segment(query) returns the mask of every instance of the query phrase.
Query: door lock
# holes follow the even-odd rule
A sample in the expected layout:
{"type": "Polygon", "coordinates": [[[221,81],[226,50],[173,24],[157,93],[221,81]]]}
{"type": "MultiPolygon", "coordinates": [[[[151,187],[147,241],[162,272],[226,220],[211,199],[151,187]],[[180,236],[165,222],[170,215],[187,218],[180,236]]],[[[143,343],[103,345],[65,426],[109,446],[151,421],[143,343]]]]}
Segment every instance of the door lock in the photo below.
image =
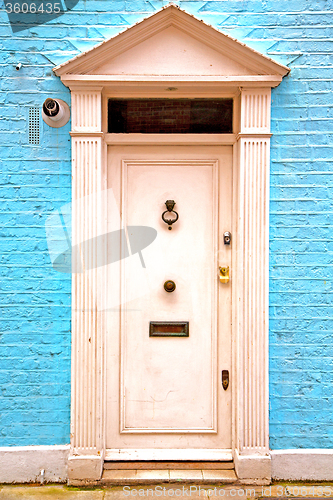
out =
{"type": "Polygon", "coordinates": [[[227,232],[224,232],[223,237],[224,241],[224,245],[230,245],[231,243],[231,233],[229,231],[225,231],[227,232]]]}
{"type": "Polygon", "coordinates": [[[221,283],[225,284],[229,282],[229,266],[225,266],[227,267],[219,267],[220,273],[219,278],[221,282],[221,283]]]}

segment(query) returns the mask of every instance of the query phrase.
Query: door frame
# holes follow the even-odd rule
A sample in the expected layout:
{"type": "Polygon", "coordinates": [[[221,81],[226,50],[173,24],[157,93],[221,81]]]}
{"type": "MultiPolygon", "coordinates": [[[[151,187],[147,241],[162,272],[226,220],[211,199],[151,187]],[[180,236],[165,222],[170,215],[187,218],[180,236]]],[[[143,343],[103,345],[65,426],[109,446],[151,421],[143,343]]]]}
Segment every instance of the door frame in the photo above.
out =
{"type": "MultiPolygon", "coordinates": [[[[73,83],[70,87],[72,92],[72,117],[73,203],[73,210],[72,214],[73,244],[106,233],[106,202],[103,196],[88,196],[106,190],[107,172],[107,146],[119,144],[233,145],[233,233],[232,254],[233,268],[232,312],[232,364],[233,398],[232,427],[233,457],[238,478],[248,481],[269,481],[271,476],[268,434],[268,219],[269,196],[270,87],[234,89],[228,92],[200,91],[184,92],[180,97],[232,97],[234,101],[234,134],[167,135],[107,134],[107,100],[109,96],[157,97],[147,83],[143,91],[117,88],[117,92],[101,87],[73,83]]],[[[95,480],[101,477],[105,452],[105,405],[106,385],[104,349],[105,343],[105,322],[103,306],[106,286],[101,267],[82,274],[73,274],[72,329],[72,369],[71,454],[69,460],[69,478],[75,481],[81,478],[95,480]],[[96,299],[93,308],[87,292],[93,285],[96,299]]],[[[157,96],[165,97],[171,95],[162,89],[157,96]]]]}
{"type": "MultiPolygon", "coordinates": [[[[107,133],[107,97],[177,98],[232,97],[235,103],[234,134],[203,136],[172,136],[173,144],[231,144],[233,148],[233,275],[232,314],[233,370],[233,457],[238,478],[248,482],[269,482],[271,477],[268,418],[268,271],[270,128],[271,88],[277,87],[290,69],[185,12],[176,5],[170,4],[133,26],[54,68],[54,72],[71,91],[72,105],[72,245],[95,241],[96,237],[107,232],[107,214],[105,197],[107,168],[106,153],[108,144],[129,140],[126,135],[115,137],[107,133]],[[168,50],[174,40],[170,27],[177,30],[180,37],[174,50],[168,50]],[[138,57],[139,44],[146,57],[138,57]],[[155,34],[160,43],[155,51],[155,34]]],[[[90,265],[89,271],[72,276],[72,373],[71,452],[69,460],[69,481],[101,479],[105,450],[105,322],[103,305],[106,283],[101,269],[90,265]]],[[[167,144],[170,137],[160,136],[131,136],[130,141],[143,144],[141,140],[167,144]]],[[[99,244],[99,259],[107,251],[99,244]]],[[[90,264],[94,264],[96,256],[92,253],[90,264]]]]}

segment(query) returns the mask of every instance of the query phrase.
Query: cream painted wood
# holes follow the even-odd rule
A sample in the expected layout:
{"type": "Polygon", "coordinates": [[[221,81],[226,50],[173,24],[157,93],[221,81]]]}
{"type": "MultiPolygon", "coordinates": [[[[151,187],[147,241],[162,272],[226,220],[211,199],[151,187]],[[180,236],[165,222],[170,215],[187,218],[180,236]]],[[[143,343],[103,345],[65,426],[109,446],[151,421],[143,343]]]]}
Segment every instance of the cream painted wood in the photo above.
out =
{"type": "Polygon", "coordinates": [[[121,433],[154,433],[159,432],[180,433],[192,432],[196,433],[217,432],[216,415],[216,377],[211,374],[216,372],[217,281],[216,277],[217,261],[217,230],[216,226],[218,171],[218,161],[182,160],[165,160],[161,151],[155,160],[132,161],[122,160],[122,216],[124,227],[141,225],[143,221],[150,227],[156,228],[159,240],[158,252],[148,253],[149,278],[153,286],[144,296],[131,300],[133,289],[141,289],[142,276],[129,265],[129,259],[121,262],[123,269],[123,280],[121,342],[122,379],[121,404],[121,433]],[[153,339],[148,336],[149,321],[176,321],[185,319],[190,323],[190,337],[186,339],[173,338],[153,339]],[[165,209],[165,196],[177,200],[177,210],[183,214],[171,232],[161,219],[161,214],[165,209]],[[162,283],[171,278],[177,282],[177,288],[173,294],[166,293],[162,283]],[[200,376],[196,369],[200,365],[200,376]]]}
{"type": "Polygon", "coordinates": [[[266,76],[268,81],[270,76],[280,77],[280,81],[285,74],[289,72],[288,68],[263,55],[190,15],[175,5],[169,5],[144,20],[112,38],[60,65],[55,68],[56,73],[60,76],[72,74],[77,75],[118,75],[133,75],[142,76],[145,81],[155,75],[163,79],[167,75],[186,77],[193,75],[193,67],[198,67],[197,76],[211,75],[231,76],[230,80],[238,76],[266,76]],[[189,50],[189,58],[183,56],[183,50],[189,50]],[[139,59],[135,48],[141,45],[139,59]],[[212,67],[210,71],[206,61],[211,61],[212,67]],[[155,48],[156,43],[160,51],[156,56],[155,48]],[[170,58],[169,52],[175,55],[174,59],[170,58]],[[133,57],[127,58],[127,54],[133,57]],[[216,61],[220,56],[220,62],[216,61]]]}
{"type": "MultiPolygon", "coordinates": [[[[76,255],[73,251],[72,260],[73,271],[72,280],[72,390],[71,413],[71,451],[69,461],[69,478],[74,479],[81,478],[83,473],[87,479],[99,479],[102,471],[104,448],[104,340],[105,330],[102,298],[105,293],[103,275],[97,265],[99,259],[103,259],[104,248],[101,243],[96,248],[96,237],[106,232],[102,192],[105,188],[105,174],[103,165],[104,153],[104,143],[101,137],[91,131],[89,136],[74,136],[72,142],[72,245],[81,248],[76,255]]],[[[73,130],[89,128],[96,129],[100,128],[100,110],[94,109],[101,100],[100,96],[90,93],[86,96],[82,93],[73,99],[81,108],[74,113],[73,130]]]]}
{"type": "Polygon", "coordinates": [[[267,291],[268,281],[267,277],[268,265],[268,206],[265,195],[269,185],[268,171],[269,167],[269,139],[246,139],[240,138],[241,157],[245,159],[241,163],[242,190],[240,194],[244,216],[241,221],[244,225],[243,234],[243,244],[240,250],[243,263],[241,279],[243,284],[243,327],[239,332],[244,336],[238,340],[243,346],[238,364],[241,375],[240,386],[243,390],[240,394],[243,412],[243,423],[240,434],[241,451],[253,451],[268,452],[268,394],[265,374],[266,370],[267,352],[268,316],[267,291]]]}
{"type": "Polygon", "coordinates": [[[161,449],[154,448],[150,449],[130,449],[126,450],[114,449],[106,449],[105,460],[112,461],[156,461],[192,461],[194,456],[196,461],[206,461],[229,462],[233,460],[232,450],[214,449],[161,449]]]}
{"type": "Polygon", "coordinates": [[[105,134],[104,138],[106,143],[109,145],[191,145],[204,145],[208,146],[210,145],[215,146],[228,145],[230,146],[235,144],[237,137],[235,134],[161,134],[146,134],[134,133],[132,134],[105,134]]]}
{"type": "Polygon", "coordinates": [[[235,293],[238,304],[235,320],[236,329],[235,336],[235,365],[238,390],[235,402],[235,446],[236,450],[235,459],[237,473],[240,478],[258,478],[269,480],[270,471],[268,413],[268,297],[269,201],[270,136],[269,131],[270,101],[270,89],[264,89],[261,96],[255,89],[243,90],[241,96],[241,131],[238,142],[237,202],[238,206],[238,217],[237,232],[239,236],[237,252],[237,281],[235,293]]]}
{"type": "MultiPolygon", "coordinates": [[[[114,139],[107,133],[107,96],[144,98],[155,97],[232,97],[234,101],[234,133],[240,135],[221,140],[222,145],[234,140],[233,167],[233,203],[234,225],[232,251],[234,256],[233,283],[233,365],[232,369],[233,405],[233,454],[239,476],[245,480],[267,480],[270,476],[270,461],[268,455],[268,412],[267,391],[268,377],[267,354],[267,314],[268,280],[267,274],[269,129],[270,113],[270,88],[278,85],[289,69],[189,15],[176,6],[171,5],[109,40],[57,67],[53,70],[72,91],[72,117],[73,179],[73,201],[90,179],[89,189],[96,193],[107,179],[105,156],[106,145],[114,139]],[[175,74],[157,74],[153,58],[145,58],[145,69],[127,56],[139,44],[144,44],[147,50],[154,50],[153,40],[157,35],[160,44],[172,43],[170,33],[177,33],[178,46],[175,53],[181,54],[182,43],[191,48],[193,58],[197,50],[203,74],[182,74],[181,68],[175,63],[175,74]],[[212,74],[205,70],[204,51],[214,63],[212,74]],[[107,71],[116,70],[121,74],[93,74],[99,66],[107,71]],[[76,156],[75,149],[79,143],[82,156],[76,156]],[[238,74],[240,66],[248,69],[244,74],[238,74]]],[[[107,346],[102,326],[103,294],[97,295],[96,316],[90,310],[92,284],[101,279],[95,272],[89,276],[73,276],[73,308],[72,435],[73,443],[68,476],[75,478],[97,478],[100,472],[105,441],[105,384],[106,370],[102,355],[107,346]],[[96,388],[97,394],[94,410],[90,413],[91,395],[96,388]],[[92,349],[86,345],[87,337],[93,339],[95,356],[90,356],[92,349]],[[94,337],[88,337],[89,330],[94,333],[94,337]]],[[[90,221],[97,221],[102,231],[106,212],[102,195],[92,203],[86,195],[81,202],[82,211],[73,209],[73,227],[82,238],[95,234],[90,221]]],[[[189,69],[188,61],[182,59],[182,64],[189,69]]],[[[165,138],[158,138],[156,144],[162,144],[165,138]]],[[[203,136],[198,136],[198,144],[202,144],[203,136]]],[[[133,145],[141,140],[133,137],[133,145]]],[[[180,139],[175,137],[175,144],[180,144],[180,139]]],[[[193,139],[189,138],[189,144],[193,145],[193,139]]],[[[181,143],[186,144],[185,136],[181,143]]]]}
{"type": "Polygon", "coordinates": [[[223,286],[218,280],[218,264],[231,266],[231,249],[222,244],[223,231],[231,229],[231,183],[232,147],[110,147],[108,157],[108,188],[113,190],[122,209],[123,224],[131,226],[144,224],[157,229],[157,241],[141,253],[148,269],[143,270],[138,255],[121,260],[122,275],[121,284],[115,282],[116,271],[110,268],[109,282],[122,295],[120,322],[117,310],[108,313],[108,348],[107,379],[115,382],[108,384],[106,447],[120,450],[141,450],[144,455],[146,448],[183,449],[231,449],[231,388],[224,392],[221,385],[221,369],[231,369],[231,283],[223,286]],[[178,321],[190,321],[190,338],[149,338],[149,321],[178,321]],[[165,201],[170,198],[176,201],[179,220],[170,232],[161,218],[165,201]],[[178,287],[170,295],[163,290],[163,282],[172,278],[178,287]],[[144,293],[137,296],[135,291],[143,287],[146,279],[150,282],[144,293]],[[220,218],[218,217],[218,190],[224,194],[219,199],[220,218]],[[217,332],[217,312],[219,316],[219,331],[217,332]],[[120,371],[115,360],[121,361],[120,371]],[[218,232],[218,218],[221,226],[218,232]]]}
{"type": "Polygon", "coordinates": [[[241,134],[270,134],[270,120],[271,98],[271,88],[266,88],[264,89],[242,89],[241,96],[241,134]]]}
{"type": "Polygon", "coordinates": [[[86,132],[88,133],[101,131],[101,88],[95,91],[93,89],[85,91],[72,91],[71,95],[72,105],[72,132],[80,132],[78,133],[86,132]]]}
{"type": "Polygon", "coordinates": [[[199,40],[185,32],[183,27],[170,26],[127,50],[125,54],[110,58],[110,60],[91,70],[91,74],[106,75],[129,75],[133,74],[140,75],[147,75],[147,66],[154,66],[156,75],[210,75],[222,75],[235,76],[247,74],[254,75],[254,71],[249,70],[245,65],[237,63],[228,56],[206,45],[203,38],[199,40]]]}

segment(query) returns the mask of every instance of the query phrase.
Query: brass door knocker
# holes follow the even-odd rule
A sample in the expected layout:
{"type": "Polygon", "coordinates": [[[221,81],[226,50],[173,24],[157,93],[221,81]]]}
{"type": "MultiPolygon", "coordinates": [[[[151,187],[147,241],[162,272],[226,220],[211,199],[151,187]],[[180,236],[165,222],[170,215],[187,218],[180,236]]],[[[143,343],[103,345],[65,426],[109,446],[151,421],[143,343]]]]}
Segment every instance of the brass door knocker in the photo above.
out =
{"type": "Polygon", "coordinates": [[[171,226],[178,220],[179,216],[179,214],[175,211],[173,210],[175,205],[176,204],[174,200],[167,200],[165,203],[167,210],[163,212],[162,216],[162,220],[169,226],[168,229],[171,230],[172,228],[171,226]],[[163,216],[169,212],[170,213],[174,213],[176,216],[176,218],[174,219],[167,219],[163,216]]]}

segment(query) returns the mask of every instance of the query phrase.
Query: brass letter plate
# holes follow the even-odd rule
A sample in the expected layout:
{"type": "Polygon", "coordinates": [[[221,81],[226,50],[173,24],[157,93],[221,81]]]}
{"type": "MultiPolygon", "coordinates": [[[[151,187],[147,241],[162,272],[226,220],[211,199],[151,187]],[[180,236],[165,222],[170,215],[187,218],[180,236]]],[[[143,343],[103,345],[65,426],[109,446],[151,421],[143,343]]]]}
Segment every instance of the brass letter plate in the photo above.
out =
{"type": "Polygon", "coordinates": [[[150,322],[149,335],[151,337],[189,337],[189,322],[162,322],[158,321],[156,322],[150,322]]]}

